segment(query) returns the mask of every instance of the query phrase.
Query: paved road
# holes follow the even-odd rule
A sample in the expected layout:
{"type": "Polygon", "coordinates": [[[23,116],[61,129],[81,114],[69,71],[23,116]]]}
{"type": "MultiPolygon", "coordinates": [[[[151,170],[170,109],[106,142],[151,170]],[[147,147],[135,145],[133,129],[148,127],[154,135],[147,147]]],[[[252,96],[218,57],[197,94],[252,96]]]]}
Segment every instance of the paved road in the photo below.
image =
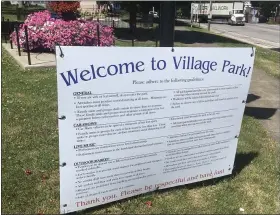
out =
{"type": "MultiPolygon", "coordinates": [[[[245,42],[261,46],[265,48],[280,48],[280,25],[257,24],[254,24],[246,23],[245,26],[233,26],[226,24],[211,24],[211,30],[216,33],[222,34],[229,37],[245,42]]],[[[206,28],[207,28],[207,24],[200,24],[201,27],[206,28]]],[[[187,20],[181,20],[181,21],[189,23],[191,21],[187,20]]]]}
{"type": "Polygon", "coordinates": [[[233,26],[225,24],[212,24],[211,26],[215,29],[221,31],[226,31],[229,33],[241,34],[241,35],[250,37],[267,41],[278,44],[279,46],[280,34],[280,25],[257,24],[252,24],[246,23],[246,25],[244,26],[233,26]]]}

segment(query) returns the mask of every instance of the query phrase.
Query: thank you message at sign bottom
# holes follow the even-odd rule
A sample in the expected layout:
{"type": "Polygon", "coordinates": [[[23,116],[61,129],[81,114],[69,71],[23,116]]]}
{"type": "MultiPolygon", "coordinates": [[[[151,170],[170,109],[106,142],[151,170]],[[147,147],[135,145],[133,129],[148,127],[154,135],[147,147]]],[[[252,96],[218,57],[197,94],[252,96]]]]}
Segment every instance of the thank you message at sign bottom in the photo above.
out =
{"type": "Polygon", "coordinates": [[[254,49],[250,48],[175,48],[174,52],[169,48],[73,47],[61,47],[56,49],[57,61],[60,172],[60,203],[61,213],[68,213],[104,204],[155,190],[187,184],[228,175],[232,173],[241,124],[253,69],[254,57],[254,49]],[[58,54],[63,50],[64,58],[58,54]]]}

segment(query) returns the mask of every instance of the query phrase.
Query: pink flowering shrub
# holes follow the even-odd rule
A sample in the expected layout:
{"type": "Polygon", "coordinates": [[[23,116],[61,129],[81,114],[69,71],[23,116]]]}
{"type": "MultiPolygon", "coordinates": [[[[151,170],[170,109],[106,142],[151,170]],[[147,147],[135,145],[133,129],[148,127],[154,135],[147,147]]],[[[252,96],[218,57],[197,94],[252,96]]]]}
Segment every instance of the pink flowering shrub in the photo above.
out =
{"type": "MultiPolygon", "coordinates": [[[[63,46],[94,46],[98,45],[97,28],[98,23],[93,21],[83,21],[79,20],[69,21],[65,21],[61,19],[55,19],[51,18],[50,12],[46,10],[46,11],[34,13],[28,16],[24,23],[20,26],[19,31],[19,39],[20,47],[24,48],[26,47],[25,30],[24,29],[26,25],[28,28],[28,39],[30,50],[44,50],[53,51],[56,44],[63,46]]],[[[113,29],[110,27],[99,24],[100,40],[100,46],[112,46],[114,42],[113,29]]],[[[17,44],[16,35],[15,31],[11,35],[12,40],[14,44],[17,44]]]]}

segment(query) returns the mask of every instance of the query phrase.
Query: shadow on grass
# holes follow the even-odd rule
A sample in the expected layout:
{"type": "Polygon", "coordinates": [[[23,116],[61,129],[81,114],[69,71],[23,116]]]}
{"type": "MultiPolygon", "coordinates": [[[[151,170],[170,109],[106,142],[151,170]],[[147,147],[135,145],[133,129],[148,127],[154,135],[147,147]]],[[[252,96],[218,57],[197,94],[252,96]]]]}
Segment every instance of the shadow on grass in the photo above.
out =
{"type": "Polygon", "coordinates": [[[268,119],[270,118],[276,113],[277,109],[275,108],[271,108],[255,107],[246,107],[245,110],[244,114],[248,116],[252,117],[256,119],[268,119]]]}
{"type": "MultiPolygon", "coordinates": [[[[245,110],[244,114],[248,116],[252,117],[256,119],[267,119],[271,118],[276,112],[277,110],[276,108],[272,108],[254,107],[246,107],[245,110]]],[[[246,103],[249,103],[261,98],[260,96],[253,94],[248,94],[246,103]]]]}
{"type": "MultiPolygon", "coordinates": [[[[153,18],[153,22],[152,20],[147,17],[149,16],[138,16],[136,20],[136,21],[138,24],[145,23],[153,23],[157,24],[161,21],[160,20],[159,18],[153,18]]],[[[122,19],[123,22],[125,22],[129,23],[129,19],[122,19]]]]}
{"type": "MultiPolygon", "coordinates": [[[[175,30],[175,37],[174,41],[186,44],[203,43],[211,44],[218,43],[243,44],[246,44],[239,41],[221,36],[201,31],[196,31],[194,27],[193,29],[195,30],[191,30],[186,28],[186,30],[175,30]]],[[[159,29],[155,28],[150,29],[144,28],[136,28],[134,32],[135,33],[130,33],[128,28],[116,28],[114,32],[116,37],[119,39],[124,40],[130,40],[135,39],[141,42],[152,41],[159,40],[159,29]]]]}
{"type": "Polygon", "coordinates": [[[254,94],[248,94],[247,97],[246,103],[249,103],[258,99],[262,97],[259,96],[254,94]]]}
{"type": "Polygon", "coordinates": [[[176,30],[175,33],[175,42],[179,42],[187,44],[200,43],[214,44],[215,43],[223,43],[238,44],[242,44],[242,43],[236,40],[235,40],[221,36],[205,32],[195,31],[182,31],[176,30]]]}
{"type": "MultiPolygon", "coordinates": [[[[209,44],[222,43],[237,44],[243,45],[247,44],[233,39],[217,35],[206,32],[202,29],[195,25],[190,28],[190,23],[187,23],[180,21],[175,20],[175,27],[186,27],[186,30],[175,30],[174,42],[178,42],[186,44],[202,43],[209,44]]],[[[115,35],[118,39],[125,40],[130,40],[135,39],[141,42],[152,41],[159,40],[160,36],[158,27],[152,29],[137,27],[132,34],[128,28],[115,28],[115,35]]],[[[144,22],[144,21],[140,19],[136,21],[139,23],[144,22]]]]}
{"type": "MultiPolygon", "coordinates": [[[[182,185],[165,189],[153,191],[154,192],[158,193],[162,193],[169,192],[173,190],[178,190],[186,188],[190,190],[191,189],[200,188],[200,187],[217,185],[221,182],[232,179],[241,173],[243,169],[247,166],[258,156],[258,152],[252,152],[248,153],[237,153],[235,159],[234,167],[231,175],[229,175],[218,178],[208,180],[194,183],[190,184],[182,185]]],[[[146,193],[131,197],[120,200],[106,204],[84,210],[82,212],[87,213],[96,210],[105,209],[116,203],[123,203],[129,201],[127,200],[132,200],[137,198],[138,197],[147,197],[147,199],[152,192],[148,192],[150,193],[146,193]]],[[[71,214],[81,214],[81,212],[72,212],[74,213],[68,213],[71,214]]]]}
{"type": "Polygon", "coordinates": [[[277,51],[275,52],[280,52],[280,48],[271,48],[270,50],[277,51]]]}

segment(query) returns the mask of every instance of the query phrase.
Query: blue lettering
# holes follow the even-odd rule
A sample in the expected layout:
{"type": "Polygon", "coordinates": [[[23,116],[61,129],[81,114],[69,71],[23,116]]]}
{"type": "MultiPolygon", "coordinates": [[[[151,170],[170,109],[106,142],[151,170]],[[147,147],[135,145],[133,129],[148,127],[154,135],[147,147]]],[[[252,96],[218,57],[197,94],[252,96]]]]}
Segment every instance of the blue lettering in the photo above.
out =
{"type": "Polygon", "coordinates": [[[97,79],[96,78],[94,67],[93,65],[90,65],[92,71],[93,79],[97,79]]]}
{"type": "Polygon", "coordinates": [[[144,67],[142,70],[138,67],[140,67],[144,65],[144,62],[140,61],[136,63],[136,68],[137,70],[142,72],[143,70],[144,72],[144,67]],[[140,64],[140,65],[139,66],[139,64],[140,64]]]}
{"type": "Polygon", "coordinates": [[[213,61],[212,63],[211,61],[210,68],[212,71],[216,71],[216,68],[212,68],[216,66],[217,66],[217,62],[213,61]]]}
{"type": "Polygon", "coordinates": [[[117,74],[118,70],[117,66],[115,65],[110,65],[107,70],[109,75],[111,75],[112,76],[117,74]],[[114,67],[115,69],[114,73],[111,73],[111,69],[109,68],[111,68],[114,67]]]}
{"type": "Polygon", "coordinates": [[[67,86],[71,85],[71,80],[75,83],[73,84],[77,84],[78,83],[77,70],[76,68],[75,71],[75,78],[73,75],[71,71],[72,70],[67,71],[68,79],[65,77],[63,73],[60,73],[60,74],[65,82],[67,86]]]}
{"type": "Polygon", "coordinates": [[[107,75],[106,73],[104,76],[100,75],[99,71],[101,68],[105,69],[105,67],[103,66],[101,67],[99,67],[96,72],[99,77],[106,77],[107,75]]]}
{"type": "Polygon", "coordinates": [[[230,65],[230,61],[224,60],[224,62],[222,72],[224,72],[225,67],[229,66],[230,65]]]}
{"type": "Polygon", "coordinates": [[[174,64],[176,69],[178,69],[182,58],[181,56],[180,59],[178,63],[177,64],[176,57],[173,57],[174,64]]]}
{"type": "Polygon", "coordinates": [[[83,81],[87,81],[91,80],[91,77],[90,77],[87,79],[84,77],[90,73],[88,70],[83,70],[80,74],[80,76],[83,81]]]}
{"type": "Polygon", "coordinates": [[[127,63],[119,64],[120,72],[118,73],[123,74],[123,66],[125,66],[125,73],[129,73],[129,64],[131,67],[132,71],[130,72],[136,72],[134,70],[134,66],[133,62],[129,62],[131,63],[127,63]]]}
{"type": "MultiPolygon", "coordinates": [[[[72,70],[67,71],[60,74],[67,86],[69,86],[72,84],[76,84],[80,81],[88,81],[93,80],[100,77],[100,78],[104,78],[108,76],[113,76],[119,74],[127,74],[132,73],[137,71],[141,72],[145,70],[145,65],[143,61],[139,61],[135,63],[134,62],[118,64],[116,65],[113,64],[105,67],[105,66],[96,67],[95,68],[93,64],[89,65],[89,69],[80,70],[79,72],[77,68],[72,70]]],[[[161,62],[161,69],[165,68],[166,64],[167,63],[163,60],[159,61],[160,64],[161,62]]]]}
{"type": "Polygon", "coordinates": [[[152,65],[152,70],[156,70],[156,67],[155,69],[154,64],[156,61],[154,60],[154,56],[151,61],[152,65]]]}

